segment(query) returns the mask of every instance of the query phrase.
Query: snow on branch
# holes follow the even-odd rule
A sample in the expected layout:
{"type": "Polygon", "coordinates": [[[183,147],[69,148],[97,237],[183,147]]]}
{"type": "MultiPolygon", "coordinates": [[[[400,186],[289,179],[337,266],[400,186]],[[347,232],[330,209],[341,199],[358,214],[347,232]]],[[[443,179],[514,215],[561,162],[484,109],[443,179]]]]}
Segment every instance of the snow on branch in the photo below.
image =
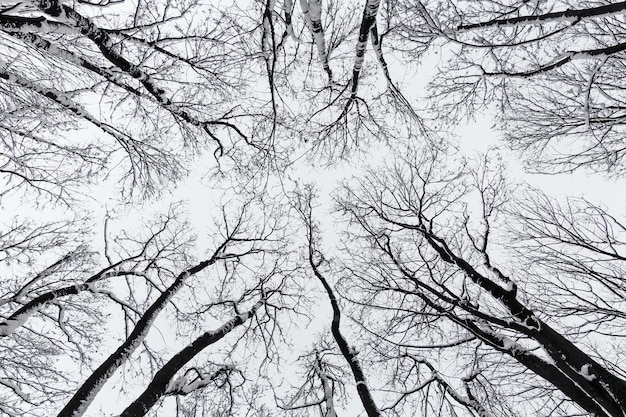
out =
{"type": "Polygon", "coordinates": [[[136,96],[141,97],[142,95],[137,89],[124,83],[119,73],[115,73],[109,69],[101,67],[78,55],[65,49],[60,48],[49,41],[34,33],[25,33],[21,32],[12,32],[13,36],[31,44],[39,49],[51,54],[66,61],[82,67],[105,78],[108,81],[122,88],[136,96]]]}
{"type": "Polygon", "coordinates": [[[84,412],[105,383],[113,374],[130,356],[144,340],[156,318],[172,298],[184,284],[188,277],[197,273],[212,265],[219,259],[217,253],[212,257],[180,273],[174,281],[157,299],[146,311],[138,321],[128,337],[85,381],[66,405],[59,413],[57,417],[80,417],[84,412]]]}
{"type": "Polygon", "coordinates": [[[0,324],[0,337],[5,337],[14,333],[19,327],[23,326],[31,315],[58,297],[63,297],[69,295],[76,294],[87,289],[89,284],[80,284],[78,285],[74,285],[48,292],[36,298],[18,310],[1,323],[0,324]]]}
{"type": "Polygon", "coordinates": [[[235,316],[216,330],[206,332],[196,339],[190,344],[175,355],[157,372],[142,394],[134,401],[121,413],[119,417],[142,417],[164,396],[171,393],[176,388],[186,389],[185,386],[190,390],[204,386],[199,380],[197,383],[198,387],[194,388],[194,383],[188,384],[182,380],[173,380],[176,373],[186,364],[207,347],[217,342],[223,338],[235,328],[242,325],[254,315],[265,303],[267,299],[263,298],[258,301],[247,311],[235,316]]]}
{"type": "Polygon", "coordinates": [[[129,271],[116,270],[109,267],[104,269],[91,277],[83,283],[72,285],[49,291],[34,298],[10,315],[7,319],[0,323],[0,337],[5,337],[10,335],[15,332],[18,328],[25,324],[31,315],[57,299],[71,295],[75,295],[84,291],[97,292],[94,282],[114,276],[135,275],[135,272],[129,271]]]}
{"type": "Polygon", "coordinates": [[[324,399],[326,406],[326,417],[337,417],[337,415],[334,404],[334,393],[332,379],[323,368],[323,363],[320,357],[319,352],[316,352],[316,357],[313,365],[315,371],[320,378],[322,385],[324,393],[324,399]]]}
{"type": "Polygon", "coordinates": [[[482,70],[484,75],[493,76],[522,77],[527,77],[542,73],[547,72],[560,67],[574,60],[587,60],[591,59],[604,60],[613,55],[617,54],[626,50],[626,43],[619,43],[614,45],[602,48],[573,51],[567,51],[560,55],[554,58],[550,62],[540,65],[535,69],[520,72],[504,71],[499,71],[491,72],[482,70]]]}
{"type": "Polygon", "coordinates": [[[222,143],[211,129],[212,126],[221,126],[232,130],[244,140],[248,139],[238,127],[229,122],[217,120],[200,120],[179,107],[169,97],[165,90],[158,85],[152,76],[136,65],[132,63],[114,49],[115,42],[107,32],[96,25],[93,21],[77,12],[72,8],[66,5],[60,4],[58,0],[42,1],[39,6],[42,11],[67,25],[75,26],[95,44],[107,60],[129,76],[138,80],[151,96],[155,98],[158,103],[174,115],[180,117],[186,122],[194,126],[202,128],[217,145],[216,153],[221,155],[223,151],[222,143]]]}
{"type": "Polygon", "coordinates": [[[284,0],[283,5],[283,10],[285,22],[286,26],[285,31],[288,36],[294,37],[292,18],[293,6],[293,0],[284,0]]]}
{"type": "Polygon", "coordinates": [[[27,34],[37,32],[61,34],[79,34],[80,32],[76,27],[70,26],[58,21],[49,20],[42,16],[38,17],[33,17],[13,16],[4,14],[0,14],[0,29],[10,33],[15,33],[17,32],[27,34]]]}
{"type": "Polygon", "coordinates": [[[464,31],[483,28],[512,26],[531,25],[553,22],[576,22],[584,19],[595,18],[599,18],[626,13],[626,1],[616,3],[582,9],[570,9],[538,15],[521,16],[503,19],[495,19],[483,22],[460,25],[457,27],[457,31],[464,31]]]}
{"type": "Polygon", "coordinates": [[[195,368],[189,370],[179,378],[172,378],[166,388],[164,395],[187,395],[194,391],[201,389],[211,384],[217,380],[222,376],[228,378],[231,373],[236,370],[233,366],[224,365],[217,370],[207,375],[204,374],[195,368]],[[190,371],[196,372],[196,376],[189,382],[189,375],[190,371]]]}

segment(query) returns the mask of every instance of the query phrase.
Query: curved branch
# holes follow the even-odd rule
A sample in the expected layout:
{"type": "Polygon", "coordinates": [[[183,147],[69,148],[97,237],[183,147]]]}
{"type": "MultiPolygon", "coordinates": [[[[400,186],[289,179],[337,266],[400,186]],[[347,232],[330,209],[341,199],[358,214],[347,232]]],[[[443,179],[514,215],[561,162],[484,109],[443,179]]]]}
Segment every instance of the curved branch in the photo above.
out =
{"type": "Polygon", "coordinates": [[[556,58],[551,62],[546,64],[540,65],[539,68],[523,72],[509,72],[505,71],[493,72],[488,72],[484,71],[484,75],[493,76],[527,77],[549,71],[560,67],[576,59],[581,59],[600,58],[606,60],[606,58],[626,50],[626,43],[620,43],[609,47],[577,51],[568,51],[556,58]]]}
{"type": "Polygon", "coordinates": [[[217,262],[226,243],[225,241],[216,251],[211,258],[200,263],[180,273],[172,284],[164,291],[160,295],[139,320],[126,340],[90,375],[56,417],[78,417],[82,416],[93,399],[105,383],[113,374],[130,356],[143,341],[154,321],[158,315],[189,277],[196,274],[217,262]]]}
{"type": "Polygon", "coordinates": [[[607,16],[612,16],[621,12],[626,12],[626,1],[584,9],[569,9],[562,11],[546,13],[546,14],[531,16],[521,16],[504,19],[495,19],[483,22],[461,25],[457,26],[457,31],[464,31],[483,28],[508,26],[531,25],[539,24],[558,21],[577,20],[607,16]]]}
{"type": "Polygon", "coordinates": [[[297,208],[301,215],[306,225],[308,245],[308,262],[314,274],[323,286],[329,299],[333,311],[333,315],[331,325],[331,332],[337,344],[342,355],[350,367],[356,383],[356,387],[362,404],[366,412],[369,417],[380,417],[381,413],[375,401],[370,392],[364,373],[357,356],[359,354],[348,343],[348,342],[341,332],[340,328],[341,312],[338,301],[331,286],[319,270],[319,266],[324,260],[323,255],[320,261],[316,262],[314,258],[316,253],[321,256],[321,255],[315,248],[315,227],[313,223],[311,202],[312,197],[309,193],[301,203],[306,206],[297,208]]]}
{"type": "Polygon", "coordinates": [[[234,329],[244,323],[253,316],[259,308],[265,304],[265,299],[261,299],[249,310],[234,317],[216,330],[206,332],[199,337],[169,360],[157,373],[141,395],[122,412],[119,417],[142,417],[167,393],[172,379],[178,371],[204,349],[220,340],[234,329]]]}

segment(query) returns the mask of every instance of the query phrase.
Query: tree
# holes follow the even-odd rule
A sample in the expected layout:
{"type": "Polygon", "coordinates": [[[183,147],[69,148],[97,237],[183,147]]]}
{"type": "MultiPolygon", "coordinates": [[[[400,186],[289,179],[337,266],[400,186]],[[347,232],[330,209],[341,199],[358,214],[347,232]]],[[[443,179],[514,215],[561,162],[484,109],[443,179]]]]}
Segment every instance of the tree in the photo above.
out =
{"type": "Polygon", "coordinates": [[[211,149],[222,169],[245,169],[280,170],[292,163],[293,151],[319,155],[328,164],[356,149],[363,149],[374,137],[381,141],[406,129],[418,119],[411,106],[392,81],[381,45],[387,29],[377,29],[378,1],[369,1],[359,8],[334,2],[302,1],[297,12],[293,2],[258,2],[234,6],[226,11],[192,0],[129,3],[81,1],[71,5],[60,1],[16,1],[0,12],[0,29],[4,34],[2,43],[9,52],[4,58],[0,80],[6,99],[3,104],[4,159],[0,167],[11,188],[29,188],[61,198],[86,179],[96,180],[116,166],[116,175],[123,175],[125,188],[152,194],[182,179],[189,170],[189,159],[211,149]],[[383,90],[374,87],[364,60],[369,41],[387,85],[383,90]],[[68,170],[57,168],[66,164],[76,168],[68,170]],[[36,156],[45,150],[47,158],[36,156]],[[77,139],[89,135],[89,141],[77,139]]]}
{"type": "Polygon", "coordinates": [[[621,73],[624,2],[436,1],[409,2],[292,0],[231,3],[188,0],[122,1],[8,1],[0,8],[0,209],[7,220],[0,230],[0,416],[53,415],[301,416],[380,415],[495,416],[626,415],[626,371],[620,365],[624,319],[624,221],[596,202],[573,198],[560,200],[510,181],[494,152],[472,161],[453,152],[446,134],[467,116],[492,112],[513,147],[524,149],[529,170],[559,172],[585,167],[622,174],[621,73]],[[338,217],[317,208],[314,183],[330,164],[357,176],[335,191],[338,217]],[[193,216],[176,204],[148,224],[139,225],[125,213],[167,206],[168,191],[182,184],[192,172],[193,216]],[[424,100],[415,94],[413,81],[427,77],[429,58],[440,49],[443,57],[424,100]],[[356,165],[366,159],[373,167],[361,173],[356,165]],[[202,224],[213,215],[218,217],[205,234],[202,224]],[[110,183],[117,188],[114,199],[105,198],[110,183]],[[328,228],[345,237],[337,246],[328,228]],[[103,226],[84,219],[106,217],[103,226]],[[116,391],[119,404],[107,400],[116,391]]]}
{"type": "MultiPolygon", "coordinates": [[[[567,332],[585,334],[593,330],[598,322],[615,336],[622,334],[619,322],[624,317],[624,295],[622,264],[624,259],[623,246],[624,224],[620,219],[613,216],[604,208],[585,199],[569,197],[562,203],[538,191],[534,191],[523,199],[514,213],[519,225],[515,236],[519,249],[524,251],[526,266],[535,278],[527,284],[543,288],[547,296],[559,301],[557,305],[547,306],[547,313],[554,317],[566,317],[573,323],[567,332]],[[544,285],[541,277],[550,277],[551,285],[544,285]],[[569,288],[583,286],[573,293],[569,288]]],[[[599,350],[598,356],[605,355],[599,350]]]]}
{"type": "Polygon", "coordinates": [[[61,2],[15,1],[0,13],[0,27],[4,34],[2,44],[10,52],[4,56],[0,75],[4,97],[2,127],[6,154],[2,163],[3,172],[12,186],[30,185],[62,197],[64,187],[94,175],[105,167],[122,163],[125,167],[124,180],[144,192],[157,192],[160,182],[169,183],[182,177],[189,166],[183,161],[199,149],[212,148],[217,157],[227,152],[240,141],[262,149],[264,143],[248,137],[237,125],[249,113],[238,111],[237,97],[246,93],[246,68],[236,59],[225,58],[248,53],[238,39],[231,36],[241,28],[233,23],[230,15],[220,21],[221,11],[208,8],[200,9],[196,1],[141,3],[117,16],[107,13],[108,2],[101,4],[82,2],[72,5],[61,2]],[[199,12],[206,16],[202,23],[196,25],[192,17],[199,12]],[[75,166],[74,171],[58,170],[61,163],[75,166]],[[79,140],[86,135],[93,136],[91,140],[79,140]]]}
{"type": "Polygon", "coordinates": [[[443,64],[431,82],[431,107],[438,127],[465,117],[492,111],[507,142],[514,148],[524,152],[528,169],[537,172],[567,172],[583,167],[616,175],[623,175],[624,86],[619,75],[623,72],[625,45],[623,41],[626,2],[562,1],[519,1],[502,2],[480,1],[475,2],[439,1],[402,2],[390,7],[395,34],[392,46],[418,58],[443,48],[443,64]]]}
{"type": "MultiPolygon", "coordinates": [[[[350,344],[340,329],[342,314],[338,299],[328,280],[321,271],[325,258],[318,248],[318,236],[319,232],[313,218],[313,191],[309,187],[301,194],[296,196],[296,209],[301,216],[306,228],[307,250],[307,259],[312,272],[324,289],[332,308],[331,331],[332,336],[342,356],[349,367],[355,381],[356,389],[363,407],[369,417],[380,417],[380,411],[370,391],[363,368],[359,361],[358,354],[354,346],[350,344]]],[[[326,413],[332,415],[336,414],[332,405],[333,395],[329,387],[329,378],[323,370],[325,364],[320,358],[319,353],[315,350],[315,363],[314,368],[320,379],[324,390],[324,398],[326,402],[326,413]]]]}
{"type": "Polygon", "coordinates": [[[623,321],[620,265],[621,227],[619,221],[592,204],[569,201],[566,211],[544,196],[531,192],[517,200],[512,195],[497,161],[488,156],[479,163],[460,169],[442,154],[416,153],[398,159],[386,169],[345,187],[338,204],[350,219],[348,252],[352,255],[346,263],[347,273],[341,284],[343,295],[359,308],[358,321],[372,342],[371,348],[391,372],[389,384],[398,392],[398,398],[388,409],[401,413],[414,395],[436,403],[427,387],[438,384],[442,401],[449,402],[451,415],[459,404],[477,414],[509,415],[524,402],[536,415],[570,414],[578,409],[594,415],[622,416],[626,406],[624,369],[619,364],[619,353],[601,348],[601,338],[612,344],[623,321]],[[503,234],[497,229],[508,225],[517,254],[513,257],[503,249],[503,234]],[[446,357],[458,360],[453,383],[439,373],[436,363],[449,368],[446,357]],[[421,380],[424,370],[430,370],[431,379],[421,380]]]}
{"type": "Polygon", "coordinates": [[[81,416],[107,381],[123,367],[125,378],[151,379],[143,393],[123,411],[121,415],[143,415],[167,397],[176,397],[179,410],[208,407],[207,395],[217,395],[212,407],[233,411],[240,403],[234,396],[246,377],[246,371],[233,363],[231,354],[242,344],[254,346],[270,358],[276,341],[277,313],[294,308],[286,298],[297,299],[298,293],[290,289],[289,264],[281,243],[277,243],[282,227],[278,221],[260,217],[252,200],[239,208],[224,209],[221,232],[214,234],[210,255],[194,261],[188,226],[177,219],[180,215],[175,208],[150,226],[144,238],[123,230],[117,238],[105,235],[105,248],[99,253],[90,253],[83,247],[74,250],[33,276],[3,283],[2,309],[4,318],[0,325],[1,346],[4,351],[0,380],[4,388],[1,412],[10,415],[43,415],[50,405],[59,416],[81,416]],[[157,321],[165,315],[175,331],[165,346],[149,334],[157,321]],[[58,360],[80,363],[82,370],[73,377],[86,376],[85,380],[77,386],[71,375],[56,364],[58,360]],[[232,345],[209,356],[200,353],[224,338],[232,345]],[[110,325],[114,325],[111,339],[101,332],[110,325]],[[172,354],[181,341],[193,341],[172,354]],[[182,400],[191,394],[191,404],[182,400]],[[115,342],[120,345],[106,353],[115,342]],[[201,291],[193,290],[199,283],[201,291]]]}

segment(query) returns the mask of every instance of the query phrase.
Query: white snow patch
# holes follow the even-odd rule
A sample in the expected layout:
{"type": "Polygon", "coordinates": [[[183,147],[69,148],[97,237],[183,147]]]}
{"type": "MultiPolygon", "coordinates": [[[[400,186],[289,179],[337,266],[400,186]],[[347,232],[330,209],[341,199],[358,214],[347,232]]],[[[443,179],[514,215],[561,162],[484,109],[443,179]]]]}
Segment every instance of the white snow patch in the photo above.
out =
{"type": "Polygon", "coordinates": [[[586,364],[582,366],[580,371],[579,374],[589,381],[592,381],[596,379],[596,376],[592,374],[589,372],[591,365],[592,364],[586,364]]]}
{"type": "Polygon", "coordinates": [[[187,384],[186,376],[184,375],[178,378],[171,378],[166,388],[165,392],[168,393],[174,393],[179,391],[183,389],[187,384]]]}
{"type": "Polygon", "coordinates": [[[609,55],[605,53],[599,54],[592,54],[587,51],[579,51],[581,52],[576,52],[571,54],[571,59],[575,59],[588,60],[590,59],[605,60],[609,57],[609,55]]]}
{"type": "Polygon", "coordinates": [[[102,276],[103,279],[108,279],[106,278],[114,277],[117,273],[118,272],[113,269],[112,270],[105,272],[102,276]]]}
{"type": "Polygon", "coordinates": [[[509,280],[510,281],[505,282],[503,286],[502,286],[504,290],[508,292],[512,292],[514,289],[514,285],[513,281],[509,280]]]}
{"type": "Polygon", "coordinates": [[[516,350],[523,350],[520,345],[511,339],[507,337],[503,337],[502,340],[503,347],[504,349],[513,351],[516,350]]]}
{"type": "Polygon", "coordinates": [[[25,323],[30,316],[33,310],[30,310],[18,315],[12,319],[8,319],[1,323],[0,324],[0,336],[6,336],[11,335],[14,331],[25,323]]]}
{"type": "Polygon", "coordinates": [[[554,360],[550,355],[549,351],[542,345],[542,348],[546,354],[546,355],[543,359],[545,362],[551,365],[556,366],[556,362],[554,360]]]}
{"type": "Polygon", "coordinates": [[[0,385],[3,385],[9,388],[13,391],[21,398],[26,401],[29,401],[29,394],[22,391],[20,387],[18,385],[11,381],[6,379],[0,379],[0,385]]]}

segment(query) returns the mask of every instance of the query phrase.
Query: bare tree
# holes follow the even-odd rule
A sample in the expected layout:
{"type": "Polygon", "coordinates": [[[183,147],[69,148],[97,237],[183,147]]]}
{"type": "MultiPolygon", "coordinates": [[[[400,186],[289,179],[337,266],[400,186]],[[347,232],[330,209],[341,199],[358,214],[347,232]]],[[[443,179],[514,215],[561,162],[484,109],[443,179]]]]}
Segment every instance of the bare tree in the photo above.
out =
{"type": "Polygon", "coordinates": [[[239,402],[235,394],[245,377],[246,371],[234,363],[231,354],[239,344],[253,345],[272,356],[277,312],[291,309],[289,299],[298,298],[297,291],[290,290],[288,265],[280,236],[282,224],[279,220],[261,217],[251,201],[238,208],[224,209],[221,232],[216,234],[211,254],[200,261],[194,260],[192,240],[188,226],[178,220],[179,215],[173,210],[152,225],[145,237],[123,233],[117,239],[107,235],[104,251],[96,254],[79,247],[33,276],[15,279],[17,287],[8,281],[2,300],[1,345],[5,354],[0,366],[2,386],[2,412],[8,415],[82,415],[107,381],[123,368],[127,380],[153,378],[144,392],[121,415],[143,415],[165,398],[173,397],[182,405],[187,397],[200,401],[204,396],[188,396],[195,390],[217,393],[223,397],[221,407],[232,410],[239,402]],[[159,319],[176,329],[167,336],[172,339],[163,348],[149,335],[159,319]],[[230,339],[231,347],[213,353],[210,360],[202,351],[224,338],[230,339]],[[81,370],[54,365],[58,360],[81,363],[81,370]],[[186,340],[192,343],[167,360],[173,348],[186,340]],[[99,360],[119,336],[123,341],[105,357],[99,360]],[[101,331],[112,325],[112,340],[101,331]],[[216,330],[206,330],[210,323],[216,323],[216,330]],[[75,379],[86,378],[76,387],[75,379]],[[244,334],[237,331],[240,326],[245,328],[244,334]],[[224,362],[214,362],[221,355],[224,362]],[[110,316],[115,305],[118,312],[110,316]]]}
{"type": "Polygon", "coordinates": [[[626,29],[623,22],[626,6],[623,2],[565,1],[519,1],[502,2],[481,1],[462,3],[454,1],[425,1],[401,3],[393,8],[397,26],[394,46],[418,57],[443,49],[444,60],[438,73],[431,82],[431,101],[438,126],[476,114],[494,112],[506,139],[513,147],[526,153],[528,170],[544,172],[562,172],[584,167],[617,175],[623,174],[623,155],[624,86],[619,75],[623,72],[625,45],[623,39],[626,29]]]}
{"type": "Polygon", "coordinates": [[[603,306],[617,300],[614,310],[620,312],[624,297],[610,288],[622,280],[619,276],[610,280],[594,279],[589,270],[605,269],[601,256],[612,257],[619,254],[614,229],[620,223],[604,212],[587,205],[582,216],[571,217],[554,207],[514,201],[498,164],[490,157],[461,169],[442,154],[414,154],[399,158],[383,172],[370,172],[368,178],[344,189],[339,206],[353,222],[348,249],[352,255],[342,287],[344,296],[361,307],[357,318],[390,372],[391,384],[400,395],[386,409],[402,413],[403,407],[420,397],[422,404],[449,404],[450,415],[460,406],[474,414],[512,415],[521,402],[536,415],[570,414],[578,409],[594,415],[615,416],[624,415],[626,383],[618,358],[623,346],[610,356],[604,349],[592,349],[603,336],[616,347],[621,343],[614,326],[620,326],[621,313],[603,311],[603,306]],[[521,256],[531,261],[519,262],[497,247],[505,240],[498,229],[519,218],[526,227],[508,229],[517,243],[521,256]],[[446,355],[457,362],[458,373],[449,380],[440,373],[439,367],[450,367],[446,355]],[[436,385],[442,400],[435,400],[430,385],[436,385]],[[519,210],[515,215],[507,214],[509,204],[519,210]],[[423,374],[426,369],[432,376],[426,380],[423,374]],[[587,263],[585,273],[579,269],[587,263]]]}
{"type": "MultiPolygon", "coordinates": [[[[511,223],[511,247],[520,253],[517,257],[529,273],[528,287],[535,292],[541,291],[547,296],[559,302],[541,306],[550,316],[563,320],[562,327],[569,335],[591,335],[585,346],[600,358],[609,358],[620,351],[619,346],[612,343],[610,339],[623,336],[626,295],[624,291],[624,222],[611,214],[606,209],[585,199],[571,197],[562,202],[534,190],[520,197],[512,212],[515,221],[511,223]]],[[[613,365],[610,361],[605,364],[623,377],[625,371],[617,362],[613,365]]]]}
{"type": "Polygon", "coordinates": [[[13,2],[0,13],[1,46],[0,79],[4,98],[2,103],[3,159],[1,169],[13,188],[24,184],[62,196],[64,186],[99,172],[109,163],[125,165],[125,179],[132,185],[142,185],[141,192],[158,191],[157,183],[179,179],[189,166],[185,161],[200,149],[212,149],[218,157],[240,142],[256,145],[239,127],[240,119],[249,116],[246,123],[255,118],[239,111],[236,97],[246,93],[245,68],[236,55],[249,53],[242,46],[240,37],[232,37],[241,29],[229,18],[221,19],[222,12],[211,8],[200,10],[198,1],[176,1],[159,4],[138,3],[132,11],[124,4],[104,4],[25,1],[13,2]],[[75,166],[74,171],[58,169],[59,164],[68,163],[75,166]],[[199,12],[207,17],[197,24],[192,17],[199,12]],[[122,11],[120,15],[110,13],[108,7],[122,11]],[[79,140],[86,135],[93,136],[91,140],[79,140]],[[39,156],[31,154],[33,149],[39,150],[39,156]]]}
{"type": "Polygon", "coordinates": [[[12,198],[50,212],[51,221],[36,221],[14,209],[0,229],[0,414],[10,416],[80,416],[94,412],[103,394],[120,389],[120,404],[100,411],[126,417],[174,413],[178,416],[287,415],[336,417],[354,399],[368,416],[416,414],[446,416],[591,415],[626,416],[626,370],[622,367],[625,290],[622,268],[625,222],[592,202],[573,198],[560,203],[536,190],[514,191],[496,155],[468,161],[449,151],[439,127],[483,111],[496,112],[512,146],[526,150],[530,169],[553,172],[587,167],[622,174],[624,2],[452,1],[384,2],[365,0],[355,5],[333,0],[267,1],[209,4],[195,0],[113,1],[7,1],[0,11],[0,206],[11,208],[12,198]],[[216,158],[220,177],[238,201],[223,205],[207,246],[194,240],[195,228],[176,207],[141,230],[106,219],[99,244],[94,242],[81,195],[100,200],[90,187],[105,178],[148,197],[183,179],[196,156],[205,155],[216,158]],[[286,170],[308,154],[325,164],[339,163],[355,150],[366,151],[373,140],[389,145],[394,160],[381,171],[373,168],[338,191],[337,204],[346,221],[344,247],[325,246],[311,189],[286,182],[286,170]],[[405,87],[395,79],[396,61],[408,65],[443,47],[444,64],[431,84],[430,99],[418,112],[405,87]],[[316,307],[329,314],[326,330],[301,351],[295,329],[318,319],[316,307]],[[434,126],[422,123],[421,111],[435,117],[434,126]],[[303,372],[294,376],[292,358],[303,372]],[[57,202],[68,212],[56,216],[57,202]]]}
{"type": "Polygon", "coordinates": [[[168,0],[161,3],[77,2],[16,1],[1,12],[0,87],[4,93],[2,124],[5,154],[0,169],[11,189],[28,189],[65,199],[70,190],[86,180],[95,180],[115,167],[127,186],[142,185],[136,189],[144,193],[157,192],[167,183],[176,182],[188,172],[190,159],[208,149],[221,159],[219,168],[278,172],[303,154],[313,152],[327,164],[349,155],[352,150],[365,150],[368,143],[425,131],[418,116],[393,78],[393,69],[387,64],[384,41],[394,25],[390,10],[375,0],[352,6],[334,1],[271,1],[232,5],[228,8],[202,4],[195,0],[168,0]],[[35,150],[46,151],[48,157],[37,157],[35,150]],[[79,140],[88,133],[90,140],[79,140]],[[69,164],[73,169],[58,169],[69,164]]]}
{"type": "MultiPolygon", "coordinates": [[[[313,200],[314,196],[312,188],[308,187],[300,194],[296,195],[295,207],[305,224],[307,245],[307,261],[312,272],[324,289],[332,308],[331,333],[337,347],[351,371],[362,406],[369,417],[377,417],[381,415],[375,400],[372,395],[364,370],[358,357],[358,351],[348,340],[341,330],[341,321],[342,313],[338,298],[331,284],[322,271],[322,267],[326,260],[318,248],[318,229],[313,217],[313,200]]],[[[324,397],[326,404],[326,416],[332,416],[337,414],[332,405],[333,395],[328,376],[322,369],[322,363],[318,356],[316,362],[318,369],[317,373],[324,389],[324,397]]]]}
{"type": "Polygon", "coordinates": [[[424,132],[420,119],[393,79],[393,71],[387,63],[383,42],[391,28],[392,22],[379,1],[365,1],[360,4],[347,4],[335,1],[291,1],[283,2],[263,1],[261,40],[261,49],[264,61],[264,70],[270,95],[267,100],[271,109],[268,116],[271,121],[263,132],[274,138],[298,137],[301,141],[302,154],[310,153],[324,163],[331,164],[348,157],[354,151],[365,151],[368,144],[375,141],[384,142],[395,136],[404,136],[408,132],[424,132]]]}

